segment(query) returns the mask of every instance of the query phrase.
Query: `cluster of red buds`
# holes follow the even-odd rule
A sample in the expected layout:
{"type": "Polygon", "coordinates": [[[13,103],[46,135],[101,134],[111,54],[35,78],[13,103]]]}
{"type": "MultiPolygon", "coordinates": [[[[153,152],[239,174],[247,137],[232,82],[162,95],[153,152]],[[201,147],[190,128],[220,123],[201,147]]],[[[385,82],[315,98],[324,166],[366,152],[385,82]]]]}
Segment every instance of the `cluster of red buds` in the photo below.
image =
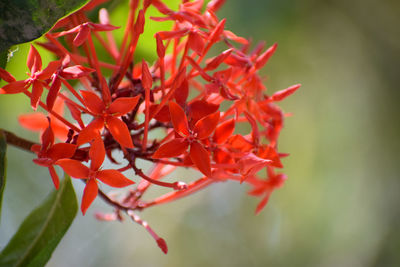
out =
{"type": "Polygon", "coordinates": [[[81,9],[58,22],[52,30],[45,35],[47,42],[37,44],[54,53],[58,58],[43,69],[41,57],[33,44],[30,48],[27,63],[30,72],[27,79],[18,81],[7,71],[0,69],[0,77],[8,83],[0,89],[2,95],[21,93],[29,97],[31,105],[35,112],[39,105],[44,111],[20,116],[19,121],[23,127],[41,132],[41,143],[33,145],[31,149],[37,156],[33,162],[48,169],[55,187],[60,185],[55,166],[59,166],[71,177],[81,179],[86,183],[81,204],[83,215],[98,195],[115,208],[113,214],[97,214],[98,219],[109,220],[121,220],[124,213],[147,228],[165,253],[167,249],[164,240],[158,237],[148,225],[139,218],[135,212],[153,206],[173,201],[196,192],[214,183],[231,180],[249,184],[251,188],[250,194],[261,198],[255,213],[260,212],[267,202],[273,190],[281,186],[287,177],[282,173],[278,173],[276,169],[282,168],[281,158],[288,155],[278,152],[277,146],[285,115],[276,104],[297,90],[301,85],[295,85],[268,96],[258,73],[277,49],[275,44],[265,50],[265,43],[258,44],[252,49],[249,41],[225,29],[225,19],[219,20],[215,13],[225,1],[221,0],[212,0],[204,7],[203,0],[188,1],[183,0],[176,12],[159,0],[131,0],[123,38],[119,47],[111,32],[118,28],[110,24],[106,9],[100,9],[99,23],[89,22],[86,12],[105,0],[91,2],[81,9]],[[146,23],[173,21],[173,28],[169,31],[162,31],[155,34],[157,60],[151,64],[145,61],[135,61],[135,51],[146,23]],[[170,182],[162,180],[179,168],[190,168],[199,172],[202,178],[170,182]],[[116,197],[109,196],[98,187],[99,182],[119,188],[136,184],[116,197]],[[145,193],[152,186],[161,186],[171,188],[170,192],[150,200],[144,200],[145,193]],[[114,63],[101,62],[96,52],[95,42],[101,45],[114,63]],[[208,56],[210,50],[217,42],[226,45],[226,49],[214,57],[208,56]],[[151,5],[161,13],[160,17],[145,19],[147,10],[151,5]],[[138,165],[138,159],[150,162],[152,166],[146,173],[138,165]],[[102,169],[105,160],[119,167],[111,169],[102,169]],[[124,173],[132,169],[136,176],[127,178],[124,173]],[[245,135],[236,133],[239,128],[249,130],[245,135]],[[62,115],[65,106],[72,116],[62,115]],[[115,151],[123,155],[121,159],[115,159],[115,151]],[[107,78],[104,73],[112,73],[107,78]]]}

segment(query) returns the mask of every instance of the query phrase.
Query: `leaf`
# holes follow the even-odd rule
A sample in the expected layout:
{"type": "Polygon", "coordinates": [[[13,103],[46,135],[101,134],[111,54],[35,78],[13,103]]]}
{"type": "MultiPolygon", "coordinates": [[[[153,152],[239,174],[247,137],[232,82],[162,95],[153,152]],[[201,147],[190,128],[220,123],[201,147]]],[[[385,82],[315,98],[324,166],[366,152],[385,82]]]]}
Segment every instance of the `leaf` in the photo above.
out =
{"type": "Polygon", "coordinates": [[[2,201],[3,193],[6,183],[6,153],[7,145],[4,133],[1,130],[0,133],[0,216],[1,218],[1,213],[2,201]]]}
{"type": "Polygon", "coordinates": [[[15,234],[4,249],[0,254],[0,266],[44,266],[51,256],[55,248],[70,226],[77,213],[78,207],[76,196],[70,178],[66,175],[58,191],[54,190],[41,205],[31,212],[25,219],[15,234]]]}
{"type": "Polygon", "coordinates": [[[61,18],[83,6],[89,0],[44,0],[40,1],[21,0],[17,1],[0,1],[0,53],[13,45],[30,41],[40,37],[45,33],[61,18]]]}
{"type": "Polygon", "coordinates": [[[5,69],[7,62],[8,54],[8,50],[6,47],[4,50],[0,52],[0,68],[1,68],[5,69]]]}

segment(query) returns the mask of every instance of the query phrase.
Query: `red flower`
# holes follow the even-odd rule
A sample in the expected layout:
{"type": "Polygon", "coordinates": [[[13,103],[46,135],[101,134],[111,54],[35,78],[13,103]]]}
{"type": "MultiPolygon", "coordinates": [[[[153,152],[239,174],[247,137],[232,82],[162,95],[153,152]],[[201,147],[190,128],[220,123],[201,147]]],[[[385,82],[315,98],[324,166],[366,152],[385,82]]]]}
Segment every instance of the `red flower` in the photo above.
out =
{"type": "Polygon", "coordinates": [[[257,196],[263,196],[263,197],[259,203],[256,208],[256,214],[260,213],[261,211],[266,205],[267,204],[271,194],[274,190],[281,187],[284,183],[287,178],[288,177],[284,174],[278,174],[274,173],[272,167],[267,167],[268,178],[265,180],[258,179],[254,182],[253,183],[253,188],[249,193],[250,195],[257,196]]]}
{"type": "Polygon", "coordinates": [[[113,169],[101,170],[101,166],[105,158],[105,150],[103,142],[100,137],[95,137],[91,144],[89,152],[89,158],[91,159],[90,168],[84,165],[79,161],[71,159],[61,159],[56,162],[56,164],[62,167],[64,171],[72,177],[80,179],[87,179],[83,195],[81,206],[82,213],[84,214],[96,197],[98,193],[97,179],[108,185],[114,187],[124,187],[135,183],[128,179],[118,171],[113,169]]]}
{"type": "Polygon", "coordinates": [[[71,29],[54,34],[54,37],[60,37],[68,34],[75,33],[76,33],[76,35],[73,41],[73,45],[75,46],[79,46],[83,44],[86,40],[91,32],[94,31],[110,31],[120,28],[115,26],[106,24],[106,25],[102,24],[98,24],[90,22],[85,22],[71,29]]]}
{"type": "Polygon", "coordinates": [[[107,107],[101,99],[101,98],[94,93],[87,91],[81,91],[85,104],[88,109],[96,118],[85,128],[80,133],[77,142],[78,146],[92,140],[94,135],[105,126],[114,138],[122,147],[133,148],[133,144],[129,130],[124,122],[117,118],[128,113],[133,110],[136,106],[140,97],[139,95],[134,97],[120,97],[115,100],[107,107]]]}
{"type": "Polygon", "coordinates": [[[156,159],[170,157],[177,157],[186,151],[190,145],[190,150],[189,154],[192,161],[199,170],[208,177],[211,176],[211,167],[210,158],[207,150],[201,142],[203,140],[209,137],[214,131],[218,123],[220,115],[219,111],[206,116],[197,121],[192,129],[189,127],[186,115],[183,109],[177,104],[173,102],[169,102],[169,107],[172,123],[175,130],[178,135],[182,137],[176,138],[164,144],[151,156],[156,159]]]}
{"type": "Polygon", "coordinates": [[[76,149],[76,145],[66,143],[62,143],[54,144],[54,135],[50,118],[48,118],[48,126],[41,136],[42,145],[33,145],[31,150],[37,154],[38,158],[33,160],[37,164],[48,168],[55,187],[57,190],[59,186],[59,178],[53,166],[57,160],[65,158],[69,158],[73,156],[76,149]]]}
{"type": "Polygon", "coordinates": [[[19,93],[26,91],[32,85],[31,104],[32,108],[36,110],[38,103],[43,92],[43,87],[49,83],[45,80],[49,79],[62,63],[59,61],[54,61],[50,62],[48,66],[42,71],[42,61],[40,56],[35,47],[31,45],[27,60],[27,65],[30,71],[30,78],[26,79],[27,80],[16,81],[14,77],[10,74],[7,75],[5,70],[0,71],[3,73],[2,78],[7,76],[5,80],[10,82],[2,88],[2,93],[8,94],[12,94],[19,93]]]}
{"type": "Polygon", "coordinates": [[[247,40],[225,29],[226,19],[219,20],[215,13],[226,0],[210,0],[204,9],[204,0],[182,0],[178,10],[172,10],[161,0],[130,1],[126,25],[121,43],[116,41],[111,31],[118,27],[111,26],[106,10],[100,11],[100,24],[88,22],[84,11],[93,8],[105,0],[93,0],[83,8],[60,21],[46,36],[48,40],[44,47],[60,58],[43,70],[40,56],[32,45],[27,62],[30,72],[28,80],[18,81],[7,71],[0,69],[0,78],[9,83],[0,89],[0,93],[23,93],[28,96],[34,109],[39,105],[50,114],[36,113],[18,117],[21,125],[32,130],[41,131],[41,145],[35,145],[31,148],[37,155],[35,163],[48,168],[55,186],[58,187],[59,180],[54,168],[54,164],[61,166],[70,176],[86,181],[81,207],[83,215],[99,193],[104,199],[115,208],[115,214],[97,217],[109,220],[122,220],[122,213],[126,213],[132,220],[146,228],[163,251],[167,252],[166,243],[134,212],[151,206],[173,201],[196,192],[218,181],[232,180],[247,183],[252,187],[250,194],[262,198],[256,209],[257,214],[266,205],[273,190],[281,186],[286,178],[284,174],[276,174],[276,169],[283,167],[281,160],[286,155],[278,151],[278,140],[286,115],[277,104],[295,92],[301,85],[295,85],[272,94],[268,93],[259,72],[276,51],[276,43],[266,49],[265,43],[256,44],[250,52],[252,44],[247,40]],[[155,33],[156,49],[153,54],[159,57],[152,65],[143,60],[138,64],[133,60],[138,58],[136,52],[141,40],[140,35],[149,27],[146,12],[152,4],[163,16],[150,19],[157,21],[173,21],[172,29],[155,33]],[[137,187],[119,198],[108,198],[98,187],[98,180],[113,187],[123,187],[134,183],[121,173],[128,170],[133,171],[141,181],[137,187]],[[202,178],[186,183],[179,181],[168,182],[162,179],[180,167],[197,169],[203,174],[202,178]],[[174,190],[145,202],[146,191],[153,185],[162,186],[174,190]],[[62,115],[62,106],[66,104],[78,127],[62,115]],[[208,54],[217,42],[221,46],[226,45],[223,51],[213,57],[208,54]],[[100,169],[106,156],[117,168],[104,170],[100,169]],[[102,49],[113,59],[106,62],[97,53],[102,49]],[[146,172],[138,164],[143,160],[153,164],[146,172]],[[46,104],[39,102],[44,88],[48,89],[46,104]],[[54,136],[61,138],[67,143],[54,144],[54,136]],[[77,88],[70,83],[69,79],[79,79],[77,88]],[[117,160],[113,158],[115,151],[124,157],[117,160]],[[62,93],[62,89],[67,89],[72,97],[62,93]],[[64,27],[65,31],[54,32],[59,27],[64,27]],[[84,123],[82,119],[91,119],[89,123],[84,123]],[[88,142],[88,147],[77,148],[88,142]],[[112,71],[109,77],[110,72],[102,72],[105,68],[112,71]],[[266,169],[266,178],[260,175],[266,169]],[[89,160],[90,166],[82,163],[89,160]],[[97,31],[107,31],[104,35],[97,31]],[[247,130],[247,134],[240,133],[247,130]]]}
{"type": "MultiPolygon", "coordinates": [[[[37,131],[43,133],[48,127],[49,122],[45,114],[41,112],[35,112],[33,113],[21,115],[17,118],[20,125],[29,130],[33,131],[37,131]]],[[[49,116],[51,128],[54,133],[55,137],[56,137],[64,142],[67,138],[69,128],[64,124],[58,120],[51,114],[49,116]]],[[[64,101],[61,99],[57,99],[55,102],[55,107],[53,111],[62,116],[64,109],[64,101]]]]}
{"type": "Polygon", "coordinates": [[[68,79],[78,79],[82,77],[87,76],[91,73],[95,71],[95,70],[80,65],[76,65],[68,67],[71,58],[67,55],[63,60],[61,65],[57,71],[53,74],[51,87],[49,88],[49,92],[46,99],[46,103],[49,110],[52,110],[63,82],[68,79]]]}

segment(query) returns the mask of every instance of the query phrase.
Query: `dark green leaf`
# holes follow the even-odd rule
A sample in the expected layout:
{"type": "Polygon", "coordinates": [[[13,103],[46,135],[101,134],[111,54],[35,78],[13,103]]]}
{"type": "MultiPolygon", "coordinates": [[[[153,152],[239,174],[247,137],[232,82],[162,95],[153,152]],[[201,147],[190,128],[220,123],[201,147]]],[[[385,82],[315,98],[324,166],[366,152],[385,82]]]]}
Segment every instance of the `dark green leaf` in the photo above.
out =
{"type": "Polygon", "coordinates": [[[0,266],[44,266],[50,258],[52,253],[61,239],[64,235],[75,217],[78,210],[78,205],[76,197],[70,178],[66,176],[63,181],[58,190],[54,190],[43,203],[28,215],[23,222],[16,233],[4,249],[0,254],[0,266]]]}
{"type": "Polygon", "coordinates": [[[0,52],[0,68],[6,69],[5,68],[7,63],[8,53],[8,49],[7,47],[4,51],[0,52]]]}
{"type": "Polygon", "coordinates": [[[6,183],[6,153],[7,145],[6,141],[5,136],[1,130],[0,131],[0,218],[1,216],[1,211],[2,203],[3,193],[6,183]]]}
{"type": "Polygon", "coordinates": [[[13,45],[30,41],[40,37],[45,33],[61,18],[84,5],[89,0],[12,0],[0,0],[0,53],[13,45]]]}

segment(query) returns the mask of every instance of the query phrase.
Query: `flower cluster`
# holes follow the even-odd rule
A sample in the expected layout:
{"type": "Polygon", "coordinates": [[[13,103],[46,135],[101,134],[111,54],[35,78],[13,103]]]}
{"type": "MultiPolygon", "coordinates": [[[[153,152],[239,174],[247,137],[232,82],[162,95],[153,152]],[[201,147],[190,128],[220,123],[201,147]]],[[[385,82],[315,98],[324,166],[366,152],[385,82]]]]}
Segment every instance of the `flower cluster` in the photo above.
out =
{"type": "Polygon", "coordinates": [[[29,97],[32,108],[36,110],[40,106],[44,111],[21,116],[19,120],[23,127],[41,132],[41,143],[30,148],[37,156],[34,163],[48,168],[55,187],[59,186],[59,179],[54,166],[59,166],[73,178],[82,179],[86,184],[81,205],[83,215],[98,195],[114,207],[114,213],[96,215],[101,220],[122,219],[121,212],[126,212],[134,221],[144,225],[165,253],[167,245],[134,212],[156,205],[172,201],[196,192],[216,182],[232,180],[249,184],[251,188],[250,194],[262,198],[256,209],[257,214],[265,206],[272,191],[282,185],[287,176],[275,170],[283,167],[280,159],[288,154],[278,153],[278,140],[285,115],[276,104],[297,90],[301,85],[295,85],[268,96],[258,72],[266,64],[277,48],[276,44],[266,49],[264,43],[258,44],[252,51],[250,42],[225,29],[225,19],[219,20],[215,13],[225,1],[221,0],[211,0],[204,9],[203,0],[188,1],[183,0],[176,12],[159,0],[144,0],[141,5],[138,0],[131,0],[123,40],[118,46],[111,32],[118,28],[110,24],[106,9],[100,9],[99,23],[90,22],[85,13],[103,1],[93,1],[78,11],[58,22],[52,30],[46,34],[47,43],[37,43],[59,57],[43,69],[41,57],[33,44],[26,61],[30,72],[27,79],[18,81],[7,71],[0,69],[0,77],[8,83],[0,89],[2,94],[22,93],[29,97]],[[143,60],[135,60],[135,51],[146,23],[153,23],[172,20],[173,26],[170,31],[162,31],[155,34],[157,60],[151,64],[143,60]],[[203,176],[196,180],[168,182],[162,180],[178,168],[190,168],[198,171],[203,176]],[[125,187],[137,183],[118,198],[110,197],[98,188],[99,182],[115,187],[125,187]],[[152,200],[143,200],[143,196],[151,185],[170,187],[171,191],[152,200]],[[108,53],[113,63],[101,62],[96,52],[100,46],[108,53]],[[226,45],[226,49],[213,57],[208,52],[217,42],[226,45]],[[146,174],[137,164],[137,159],[148,161],[153,165],[146,174]],[[146,13],[149,7],[156,8],[161,16],[147,18],[146,13]],[[101,169],[106,158],[110,162],[121,166],[114,169],[101,169]],[[121,151],[124,159],[115,159],[112,154],[116,151],[121,151]],[[128,178],[123,173],[132,169],[136,176],[128,178]],[[70,112],[70,120],[62,114],[64,106],[70,112]],[[245,129],[250,129],[246,135],[238,134],[238,129],[245,129]]]}

